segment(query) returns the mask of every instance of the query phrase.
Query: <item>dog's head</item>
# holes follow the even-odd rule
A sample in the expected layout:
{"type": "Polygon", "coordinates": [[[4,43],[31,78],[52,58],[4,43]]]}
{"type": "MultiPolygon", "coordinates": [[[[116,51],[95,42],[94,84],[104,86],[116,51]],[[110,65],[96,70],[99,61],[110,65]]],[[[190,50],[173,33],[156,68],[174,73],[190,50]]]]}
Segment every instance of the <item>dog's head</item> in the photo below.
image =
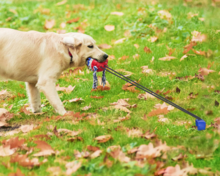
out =
{"type": "Polygon", "coordinates": [[[86,60],[90,57],[98,61],[99,62],[104,62],[108,57],[108,56],[104,51],[100,50],[96,44],[94,39],[90,36],[85,34],[79,33],[68,33],[67,35],[66,33],[62,40],[62,43],[69,48],[69,50],[73,56],[73,60],[74,66],[82,66],[86,64],[86,60]]]}

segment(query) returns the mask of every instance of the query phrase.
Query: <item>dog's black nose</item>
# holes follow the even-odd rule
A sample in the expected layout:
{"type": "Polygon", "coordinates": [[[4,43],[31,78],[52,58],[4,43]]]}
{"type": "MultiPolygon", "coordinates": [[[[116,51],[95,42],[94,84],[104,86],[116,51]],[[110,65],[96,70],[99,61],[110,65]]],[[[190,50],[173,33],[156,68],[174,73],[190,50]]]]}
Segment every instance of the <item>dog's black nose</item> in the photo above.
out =
{"type": "Polygon", "coordinates": [[[106,54],[103,55],[104,60],[106,60],[108,57],[108,55],[106,54]]]}

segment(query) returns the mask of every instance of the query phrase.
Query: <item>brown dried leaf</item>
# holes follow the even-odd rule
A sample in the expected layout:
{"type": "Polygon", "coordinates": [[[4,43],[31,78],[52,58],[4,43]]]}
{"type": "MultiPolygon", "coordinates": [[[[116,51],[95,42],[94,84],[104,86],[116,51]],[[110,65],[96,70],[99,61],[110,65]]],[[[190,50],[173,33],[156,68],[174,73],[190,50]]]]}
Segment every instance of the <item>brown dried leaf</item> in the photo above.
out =
{"type": "Polygon", "coordinates": [[[89,151],[93,151],[94,152],[98,150],[100,150],[100,148],[95,146],[87,146],[87,148],[89,151]]]}
{"type": "Polygon", "coordinates": [[[66,175],[72,175],[72,173],[75,173],[81,166],[81,162],[75,161],[71,161],[73,162],[66,163],[65,168],[66,166],[67,171],[66,169],[66,175]]]}
{"type": "Polygon", "coordinates": [[[63,0],[57,3],[55,4],[58,6],[66,4],[67,0],[63,0]]]}
{"type": "Polygon", "coordinates": [[[204,76],[209,74],[210,73],[216,72],[214,70],[210,70],[206,68],[201,68],[197,71],[201,74],[200,75],[204,76]]]}
{"type": "Polygon", "coordinates": [[[115,26],[113,25],[105,25],[104,27],[106,31],[113,31],[115,28],[115,26]]]}
{"type": "Polygon", "coordinates": [[[101,49],[109,49],[113,46],[106,44],[101,44],[97,46],[101,49]]]}
{"type": "Polygon", "coordinates": [[[153,73],[153,70],[148,68],[148,66],[144,66],[140,67],[142,68],[142,73],[150,74],[153,73]]]}
{"type": "Polygon", "coordinates": [[[52,167],[48,167],[46,171],[50,173],[51,176],[56,176],[61,175],[62,170],[61,169],[59,166],[56,166],[52,167]]]}
{"type": "Polygon", "coordinates": [[[33,124],[31,125],[22,125],[20,126],[20,130],[24,133],[26,133],[33,130],[34,129],[34,125],[33,124]]]}
{"type": "Polygon", "coordinates": [[[129,137],[141,137],[143,134],[141,129],[137,129],[133,128],[134,129],[127,129],[127,133],[129,137]]]}
{"type": "Polygon", "coordinates": [[[150,133],[150,131],[147,131],[146,133],[142,135],[143,138],[150,139],[155,138],[157,135],[153,133],[150,133]]]}
{"type": "Polygon", "coordinates": [[[91,96],[91,98],[97,99],[101,99],[105,97],[103,96],[91,96]]]}
{"type": "Polygon", "coordinates": [[[102,152],[102,150],[98,150],[96,151],[89,156],[93,159],[99,156],[100,156],[100,155],[102,152]]]}
{"type": "Polygon", "coordinates": [[[195,42],[190,42],[190,44],[186,45],[184,48],[183,54],[185,54],[189,52],[193,47],[197,45],[197,43],[195,42]]]}
{"type": "Polygon", "coordinates": [[[101,135],[103,136],[99,136],[93,139],[97,141],[99,142],[97,143],[104,143],[110,140],[111,139],[113,139],[111,135],[101,135]]]}
{"type": "Polygon", "coordinates": [[[125,14],[122,12],[111,12],[112,15],[123,16],[125,14]]]}
{"type": "Polygon", "coordinates": [[[146,45],[144,48],[144,52],[147,53],[151,53],[153,52],[149,49],[151,48],[148,48],[146,45]]]}
{"type": "Polygon", "coordinates": [[[11,173],[7,176],[26,176],[20,171],[21,170],[17,168],[17,169],[16,173],[11,173]]]}
{"type": "Polygon", "coordinates": [[[55,152],[49,144],[48,144],[44,141],[37,140],[33,142],[38,145],[36,147],[40,149],[40,152],[37,153],[32,156],[48,156],[54,154],[55,154],[55,152]]]}
{"type": "Polygon", "coordinates": [[[176,59],[176,57],[172,56],[166,56],[162,58],[159,58],[159,60],[165,61],[169,61],[173,59],[176,59]]]}
{"type": "Polygon", "coordinates": [[[158,39],[158,37],[154,36],[151,37],[147,40],[151,42],[156,42],[158,39]]]}
{"type": "Polygon", "coordinates": [[[69,24],[74,23],[79,21],[80,17],[76,17],[78,18],[74,18],[72,19],[67,21],[66,23],[69,24]]]}
{"type": "Polygon", "coordinates": [[[183,55],[180,60],[181,61],[183,61],[186,57],[187,59],[187,55],[183,55]]]}
{"type": "Polygon", "coordinates": [[[192,51],[196,54],[206,56],[206,52],[204,51],[199,51],[192,49],[192,51]]]}
{"type": "Polygon", "coordinates": [[[16,149],[12,148],[12,150],[8,144],[7,146],[3,147],[4,146],[0,146],[0,156],[2,157],[9,156],[15,153],[16,149]]]}
{"type": "Polygon", "coordinates": [[[84,101],[82,98],[76,98],[69,100],[69,102],[73,102],[84,101]]]}
{"type": "Polygon", "coordinates": [[[162,109],[160,108],[159,108],[150,112],[149,112],[147,116],[150,117],[155,116],[161,114],[166,114],[170,111],[167,110],[167,107],[166,107],[162,109]]]}
{"type": "Polygon", "coordinates": [[[44,27],[46,30],[51,29],[52,29],[55,24],[55,20],[46,20],[45,23],[44,27]]]}

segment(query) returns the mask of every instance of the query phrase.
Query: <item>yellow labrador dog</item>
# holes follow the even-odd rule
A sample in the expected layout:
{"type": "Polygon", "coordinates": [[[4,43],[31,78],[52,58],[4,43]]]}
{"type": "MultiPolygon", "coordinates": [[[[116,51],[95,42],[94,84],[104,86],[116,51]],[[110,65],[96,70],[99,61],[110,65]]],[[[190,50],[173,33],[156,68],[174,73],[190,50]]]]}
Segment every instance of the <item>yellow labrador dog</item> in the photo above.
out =
{"type": "Polygon", "coordinates": [[[102,62],[107,59],[108,55],[97,47],[93,38],[85,34],[77,33],[58,34],[56,33],[42,33],[34,31],[25,32],[4,28],[0,28],[0,79],[11,79],[26,82],[27,91],[29,96],[29,100],[33,112],[41,112],[41,103],[39,90],[43,92],[51,104],[58,113],[62,115],[66,113],[66,111],[60,99],[56,90],[56,81],[64,70],[71,67],[75,67],[84,66],[88,57],[95,58],[98,62],[102,62]]]}

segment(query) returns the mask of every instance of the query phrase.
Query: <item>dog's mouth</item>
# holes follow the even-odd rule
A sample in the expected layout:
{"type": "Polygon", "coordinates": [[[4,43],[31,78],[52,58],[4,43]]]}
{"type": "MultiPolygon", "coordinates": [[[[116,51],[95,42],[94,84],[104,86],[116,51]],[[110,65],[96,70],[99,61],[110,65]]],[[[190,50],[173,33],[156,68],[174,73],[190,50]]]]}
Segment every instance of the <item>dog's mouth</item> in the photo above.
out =
{"type": "Polygon", "coordinates": [[[96,60],[98,63],[99,61],[95,58],[89,57],[85,60],[88,61],[89,58],[96,60]]]}

